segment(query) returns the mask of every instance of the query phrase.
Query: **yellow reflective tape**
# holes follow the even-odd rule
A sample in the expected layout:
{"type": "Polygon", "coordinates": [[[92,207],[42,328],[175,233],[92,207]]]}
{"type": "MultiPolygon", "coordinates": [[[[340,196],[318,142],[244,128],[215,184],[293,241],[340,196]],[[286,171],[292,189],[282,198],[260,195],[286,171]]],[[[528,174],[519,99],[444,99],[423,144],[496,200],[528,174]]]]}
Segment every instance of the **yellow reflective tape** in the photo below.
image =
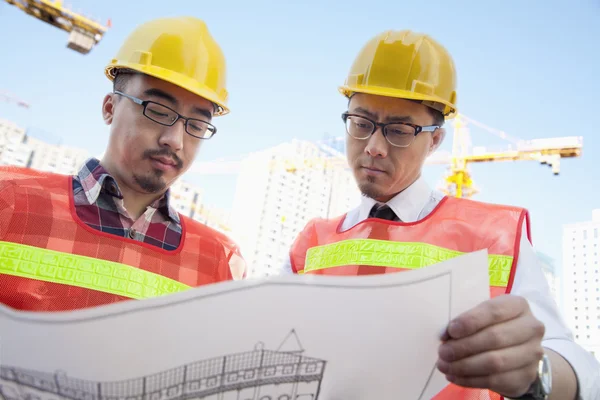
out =
{"type": "MultiPolygon", "coordinates": [[[[432,265],[458,256],[464,253],[429,244],[410,242],[398,242],[370,239],[351,239],[311,248],[307,251],[304,269],[303,273],[311,271],[349,265],[368,265],[397,268],[417,269],[432,265]]],[[[510,275],[513,257],[501,255],[489,255],[489,264],[490,286],[507,287],[510,275]]]]}
{"type": "Polygon", "coordinates": [[[0,241],[0,273],[43,281],[80,287],[113,294],[135,299],[142,299],[169,294],[186,290],[189,286],[169,278],[128,265],[94,258],[55,251],[16,243],[0,241]]]}

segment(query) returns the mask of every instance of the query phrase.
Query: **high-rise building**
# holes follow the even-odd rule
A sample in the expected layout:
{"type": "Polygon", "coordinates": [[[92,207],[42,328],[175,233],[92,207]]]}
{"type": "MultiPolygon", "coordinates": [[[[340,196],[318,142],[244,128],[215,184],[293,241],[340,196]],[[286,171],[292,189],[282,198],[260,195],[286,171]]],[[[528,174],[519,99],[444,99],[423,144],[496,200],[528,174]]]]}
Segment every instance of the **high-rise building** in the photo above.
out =
{"type": "Polygon", "coordinates": [[[179,179],[171,185],[171,204],[179,213],[188,217],[196,221],[229,235],[231,230],[230,225],[230,213],[224,210],[214,207],[210,207],[203,203],[203,199],[202,190],[194,185],[181,179],[179,179]]]}
{"type": "Polygon", "coordinates": [[[600,208],[592,212],[592,220],[565,225],[563,229],[563,286],[564,290],[563,297],[565,319],[575,334],[575,340],[585,348],[594,353],[597,359],[600,360],[600,228],[600,208]]]}
{"type": "Polygon", "coordinates": [[[32,154],[31,157],[30,168],[42,171],[66,175],[72,175],[76,174],[90,155],[87,150],[61,145],[49,144],[43,141],[28,136],[25,143],[31,150],[32,154]]]}
{"type": "Polygon", "coordinates": [[[25,167],[29,164],[31,156],[31,150],[24,142],[26,135],[26,131],[13,122],[4,120],[0,120],[0,166],[5,165],[12,165],[25,167]]]}
{"type": "Polygon", "coordinates": [[[202,191],[193,185],[181,179],[177,179],[171,186],[171,204],[175,210],[184,215],[193,218],[195,213],[199,210],[202,204],[202,191]]]}
{"type": "Polygon", "coordinates": [[[197,221],[218,231],[228,236],[233,239],[235,239],[231,230],[231,213],[227,210],[226,210],[211,206],[201,205],[199,209],[194,213],[192,218],[197,221]]]}
{"type": "Polygon", "coordinates": [[[12,165],[31,168],[42,171],[73,175],[77,172],[85,160],[89,157],[89,153],[85,150],[72,147],[47,143],[41,140],[28,136],[25,129],[20,127],[14,123],[9,121],[0,120],[0,165],[12,165]]]}
{"type": "Polygon", "coordinates": [[[249,276],[265,276],[277,273],[280,269],[288,255],[291,244],[309,220],[315,217],[329,217],[336,216],[348,210],[358,199],[359,192],[350,174],[343,166],[343,161],[332,166],[328,161],[332,154],[315,143],[294,140],[252,155],[242,161],[232,213],[232,230],[250,267],[249,276]]]}

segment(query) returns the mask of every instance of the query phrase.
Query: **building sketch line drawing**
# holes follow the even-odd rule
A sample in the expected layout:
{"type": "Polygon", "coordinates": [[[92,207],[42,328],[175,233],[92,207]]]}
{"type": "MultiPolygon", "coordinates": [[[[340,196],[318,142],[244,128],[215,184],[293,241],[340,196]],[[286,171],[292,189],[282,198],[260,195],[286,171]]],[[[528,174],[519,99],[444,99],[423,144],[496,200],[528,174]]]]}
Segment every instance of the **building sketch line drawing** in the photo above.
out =
{"type": "MultiPolygon", "coordinates": [[[[195,362],[146,376],[121,381],[99,382],[68,376],[63,370],[52,373],[23,369],[6,365],[0,365],[0,400],[189,400],[193,399],[212,400],[318,400],[326,365],[324,360],[303,355],[304,349],[300,347],[286,351],[265,349],[260,341],[252,351],[231,354],[195,362]]],[[[287,344],[300,344],[296,331],[292,329],[280,347],[292,347],[287,344]]]]}

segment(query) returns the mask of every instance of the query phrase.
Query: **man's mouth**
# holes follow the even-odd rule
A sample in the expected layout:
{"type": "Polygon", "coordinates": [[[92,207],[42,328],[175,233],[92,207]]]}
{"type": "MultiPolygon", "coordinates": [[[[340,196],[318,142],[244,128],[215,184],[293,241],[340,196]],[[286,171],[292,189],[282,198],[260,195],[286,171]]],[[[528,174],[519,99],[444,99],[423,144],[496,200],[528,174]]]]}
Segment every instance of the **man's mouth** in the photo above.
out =
{"type": "Polygon", "coordinates": [[[368,174],[372,175],[376,175],[385,174],[386,172],[386,171],[373,166],[362,166],[361,169],[365,171],[368,174]]]}
{"type": "Polygon", "coordinates": [[[174,170],[179,168],[177,164],[172,158],[163,156],[157,156],[155,157],[150,157],[150,159],[154,167],[161,170],[165,170],[164,171],[173,169],[174,170]]]}
{"type": "Polygon", "coordinates": [[[169,165],[176,166],[176,163],[172,158],[160,156],[158,157],[151,157],[152,159],[160,162],[164,164],[169,165]]]}

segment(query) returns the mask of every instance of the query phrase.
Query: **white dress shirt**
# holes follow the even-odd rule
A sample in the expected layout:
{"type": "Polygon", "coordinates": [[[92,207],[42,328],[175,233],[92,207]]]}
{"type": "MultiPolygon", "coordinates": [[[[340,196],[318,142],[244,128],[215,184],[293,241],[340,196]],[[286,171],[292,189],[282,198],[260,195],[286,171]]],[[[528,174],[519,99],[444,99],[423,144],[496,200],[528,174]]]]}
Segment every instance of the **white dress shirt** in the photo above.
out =
{"type": "MultiPolygon", "coordinates": [[[[524,226],[520,246],[520,251],[515,275],[511,292],[512,295],[521,296],[527,299],[533,315],[545,325],[545,335],[541,345],[558,353],[570,363],[577,376],[579,384],[579,400],[600,400],[600,365],[591,353],[582,348],[574,342],[572,333],[560,315],[556,304],[550,292],[548,283],[543,273],[535,252],[526,235],[527,230],[524,226]]],[[[409,223],[419,221],[431,213],[445,195],[430,188],[423,178],[419,178],[416,182],[386,203],[396,214],[402,222],[409,223]]],[[[360,205],[347,213],[342,225],[342,230],[346,230],[367,219],[372,208],[378,202],[373,199],[363,196],[360,205]]],[[[292,273],[290,261],[287,261],[283,267],[283,273],[292,273]]]]}

